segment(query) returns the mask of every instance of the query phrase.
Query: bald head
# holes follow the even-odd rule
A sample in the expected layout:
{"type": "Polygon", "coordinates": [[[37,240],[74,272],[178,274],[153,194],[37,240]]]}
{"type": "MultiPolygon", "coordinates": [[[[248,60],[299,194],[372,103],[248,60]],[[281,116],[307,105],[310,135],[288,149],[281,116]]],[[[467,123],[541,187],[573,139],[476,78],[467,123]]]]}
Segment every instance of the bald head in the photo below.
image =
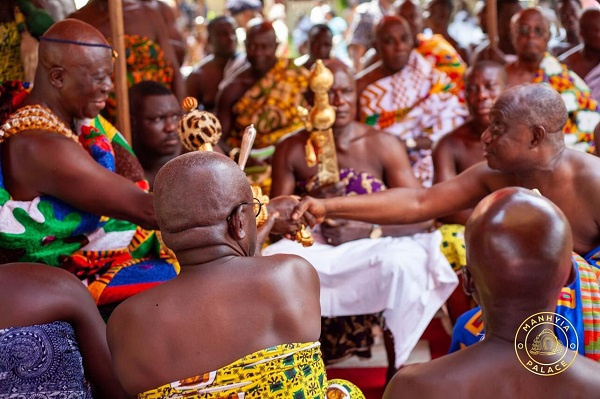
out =
{"type": "Polygon", "coordinates": [[[376,40],[380,40],[384,33],[391,28],[396,26],[400,26],[404,28],[408,32],[410,32],[410,27],[406,20],[403,17],[391,15],[387,15],[382,18],[375,28],[375,34],[376,40]]]}
{"type": "Polygon", "coordinates": [[[259,18],[255,18],[250,21],[247,30],[247,40],[253,38],[258,35],[267,34],[272,34],[276,41],[275,32],[271,22],[259,18]]]}
{"type": "Polygon", "coordinates": [[[214,152],[199,151],[182,155],[168,162],[157,174],[154,186],[154,203],[158,224],[163,234],[172,234],[199,227],[209,227],[223,223],[234,207],[242,201],[252,201],[252,195],[249,184],[244,174],[236,163],[224,155],[214,152]]]}
{"type": "Polygon", "coordinates": [[[548,21],[543,14],[538,8],[531,8],[520,11],[512,17],[511,24],[511,41],[518,57],[521,61],[533,63],[534,62],[540,62],[543,57],[550,39],[550,26],[548,21]]]}
{"type": "Polygon", "coordinates": [[[568,119],[568,113],[563,100],[559,93],[550,87],[544,84],[526,84],[513,87],[502,93],[495,103],[492,110],[502,113],[508,119],[516,119],[528,126],[542,126],[548,134],[556,133],[562,142],[562,130],[568,119]]]}
{"type": "Polygon", "coordinates": [[[520,302],[522,307],[530,303],[540,304],[539,300],[552,307],[556,305],[556,299],[561,288],[567,283],[571,269],[572,234],[569,223],[560,209],[547,199],[526,189],[511,187],[494,192],[479,203],[466,224],[465,238],[466,242],[468,270],[472,277],[476,288],[476,298],[484,305],[497,305],[503,302],[520,302]]]}
{"type": "Polygon", "coordinates": [[[112,57],[112,49],[103,34],[92,26],[82,21],[74,19],[66,19],[52,25],[42,37],[39,47],[39,57],[41,65],[47,69],[57,65],[62,65],[66,63],[74,63],[81,61],[81,57],[87,57],[92,54],[99,53],[112,57]],[[64,42],[68,41],[72,43],[64,42]]]}

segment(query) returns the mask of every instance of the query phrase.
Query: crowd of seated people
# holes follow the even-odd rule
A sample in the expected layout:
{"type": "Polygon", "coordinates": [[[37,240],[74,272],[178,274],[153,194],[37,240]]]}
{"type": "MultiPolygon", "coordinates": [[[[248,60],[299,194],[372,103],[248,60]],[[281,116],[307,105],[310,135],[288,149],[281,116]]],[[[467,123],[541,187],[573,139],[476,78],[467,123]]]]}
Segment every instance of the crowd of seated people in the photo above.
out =
{"type": "MultiPolygon", "coordinates": [[[[296,60],[278,56],[279,36],[259,1],[227,1],[228,12],[207,23],[209,53],[186,78],[179,70],[186,58],[186,43],[176,24],[178,10],[161,1],[123,1],[126,55],[114,52],[108,0],[94,0],[55,24],[41,10],[45,2],[18,0],[0,6],[0,109],[0,336],[0,395],[66,395],[84,398],[252,397],[269,398],[322,397],[363,398],[359,381],[328,380],[325,367],[351,356],[370,357],[376,334],[382,332],[388,361],[386,398],[447,396],[448,388],[465,399],[491,389],[496,397],[557,394],[567,384],[587,398],[600,394],[594,378],[600,359],[600,185],[599,149],[600,113],[598,101],[600,6],[569,0],[556,3],[562,35],[556,38],[544,11],[509,0],[497,0],[498,40],[464,44],[448,33],[455,6],[452,1],[372,0],[358,5],[348,17],[348,59],[333,55],[335,28],[324,19],[307,31],[307,53],[296,60]],[[551,312],[574,326],[558,338],[555,352],[574,359],[550,385],[539,386],[534,373],[514,354],[519,324],[538,312],[551,312]],[[215,151],[186,151],[180,142],[184,94],[195,99],[198,109],[214,112],[220,129],[215,151]],[[448,313],[454,330],[449,356],[418,366],[402,367],[426,328],[441,308],[448,313]],[[126,58],[131,142],[116,129],[115,57],[126,58]],[[33,78],[26,76],[17,50],[30,24],[20,19],[24,9],[48,23],[36,32],[37,64],[33,78]],[[320,182],[324,163],[336,166],[335,183],[320,182]],[[312,133],[326,131],[332,153],[324,152],[312,133]],[[256,133],[251,149],[244,148],[246,127],[253,125],[256,133]],[[302,246],[293,239],[309,233],[313,246],[302,246]],[[318,111],[331,112],[329,125],[317,118],[318,111]]],[[[198,134],[209,129],[198,119],[198,134]]]]}

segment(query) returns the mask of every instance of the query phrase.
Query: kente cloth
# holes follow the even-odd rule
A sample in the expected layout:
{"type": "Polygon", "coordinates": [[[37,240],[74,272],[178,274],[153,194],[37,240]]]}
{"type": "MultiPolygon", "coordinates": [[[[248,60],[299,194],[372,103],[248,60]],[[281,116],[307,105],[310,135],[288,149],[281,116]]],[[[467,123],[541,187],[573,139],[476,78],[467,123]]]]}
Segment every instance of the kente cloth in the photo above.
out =
{"type": "Polygon", "coordinates": [[[20,32],[16,21],[0,23],[0,81],[14,80],[23,81],[25,77],[25,72],[22,60],[21,61],[20,38],[20,32]]]}
{"type": "MultiPolygon", "coordinates": [[[[598,259],[600,259],[600,247],[593,251],[584,258],[574,253],[572,262],[577,275],[575,281],[562,289],[557,302],[556,312],[571,322],[576,329],[565,332],[569,342],[578,342],[578,352],[583,355],[596,361],[600,361],[600,269],[598,265],[598,259]]],[[[451,353],[480,341],[485,334],[481,307],[476,307],[459,317],[454,328],[450,352],[451,353]]],[[[559,333],[557,336],[562,337],[559,333]]]]}
{"type": "Polygon", "coordinates": [[[464,226],[457,224],[444,224],[437,228],[442,235],[441,250],[455,272],[458,272],[466,266],[466,249],[464,239],[464,226]]]}
{"type": "MultiPolygon", "coordinates": [[[[305,248],[291,240],[282,240],[262,250],[264,255],[272,255],[278,253],[294,254],[303,257],[314,266],[320,277],[320,299],[322,316],[329,317],[367,315],[383,312],[383,321],[394,337],[397,368],[404,363],[430,321],[458,284],[456,275],[440,251],[441,236],[440,232],[424,233],[401,237],[382,237],[378,239],[360,239],[336,246],[328,245],[318,227],[312,230],[315,241],[313,246],[305,248]]],[[[366,173],[359,173],[352,169],[341,169],[340,180],[346,184],[346,195],[360,195],[384,190],[385,186],[382,181],[366,173]]]]}
{"type": "MultiPolygon", "coordinates": [[[[435,67],[416,51],[412,50],[407,65],[399,72],[381,79],[367,86],[359,96],[360,118],[362,122],[393,134],[403,140],[411,138],[428,137],[434,144],[443,136],[462,124],[468,114],[466,107],[452,91],[452,83],[448,76],[434,68],[435,67]]],[[[411,150],[409,154],[415,175],[427,186],[431,185],[433,174],[433,167],[431,157],[431,150],[411,150]]]]}
{"type": "Polygon", "coordinates": [[[592,98],[598,103],[600,100],[600,64],[598,64],[589,72],[588,72],[584,78],[585,83],[590,87],[591,93],[592,98]]]}
{"type": "Polygon", "coordinates": [[[440,34],[435,34],[429,37],[422,34],[417,34],[418,45],[416,48],[417,52],[421,55],[434,66],[434,68],[446,74],[453,84],[451,92],[457,95],[461,100],[464,100],[464,85],[463,76],[466,70],[467,66],[453,46],[440,34]]]}
{"type": "Polygon", "coordinates": [[[0,398],[51,398],[92,399],[91,387],[84,374],[82,358],[73,328],[69,323],[62,321],[56,321],[52,323],[22,327],[11,327],[4,329],[0,329],[0,398]]]}
{"type": "Polygon", "coordinates": [[[565,136],[565,142],[567,147],[583,151],[588,151],[593,142],[593,132],[595,127],[600,121],[600,109],[596,100],[592,98],[589,88],[583,80],[565,65],[561,63],[554,57],[548,53],[546,53],[534,78],[531,83],[544,83],[548,84],[561,94],[569,115],[567,122],[563,129],[565,136]]]}
{"type": "Polygon", "coordinates": [[[303,102],[303,94],[307,88],[308,72],[305,68],[295,66],[292,61],[285,59],[279,59],[273,67],[249,89],[245,92],[241,99],[234,104],[233,111],[235,118],[234,124],[227,143],[233,147],[240,147],[243,134],[246,127],[253,123],[257,132],[253,148],[260,149],[277,144],[282,138],[303,128],[303,123],[297,109],[303,102]]]}
{"type": "MultiPolygon", "coordinates": [[[[146,37],[138,35],[124,35],[125,49],[125,56],[127,71],[127,77],[128,89],[140,82],[148,80],[160,83],[170,89],[171,87],[174,75],[174,69],[157,43],[146,37]]],[[[103,114],[113,124],[116,120],[117,103],[115,93],[112,92],[107,101],[103,114]]]]}
{"type": "MultiPolygon", "coordinates": [[[[0,263],[17,262],[37,262],[64,268],[79,277],[88,287],[97,304],[102,305],[121,301],[146,289],[175,277],[179,270],[179,265],[171,254],[161,243],[155,232],[145,230],[130,222],[93,214],[79,210],[55,197],[43,195],[29,201],[14,201],[6,187],[0,163],[0,263]]],[[[115,154],[122,154],[131,150],[124,138],[104,118],[98,117],[94,120],[78,124],[75,139],[100,166],[115,172],[115,154]]],[[[34,108],[52,112],[40,106],[25,107],[13,114],[0,128],[0,136],[9,125],[23,131],[28,129],[27,116],[21,115],[23,110],[34,108]]],[[[147,181],[138,181],[140,189],[147,188],[147,181]]],[[[58,132],[59,128],[49,124],[47,129],[58,132]]]]}
{"type": "Polygon", "coordinates": [[[337,398],[364,399],[364,395],[355,385],[344,380],[327,380],[318,342],[310,342],[279,345],[252,353],[226,366],[211,372],[173,382],[143,393],[138,394],[138,399],[180,398],[199,399],[237,399],[262,398],[266,399],[277,398],[286,399],[291,398],[322,399],[326,397],[337,398]]]}

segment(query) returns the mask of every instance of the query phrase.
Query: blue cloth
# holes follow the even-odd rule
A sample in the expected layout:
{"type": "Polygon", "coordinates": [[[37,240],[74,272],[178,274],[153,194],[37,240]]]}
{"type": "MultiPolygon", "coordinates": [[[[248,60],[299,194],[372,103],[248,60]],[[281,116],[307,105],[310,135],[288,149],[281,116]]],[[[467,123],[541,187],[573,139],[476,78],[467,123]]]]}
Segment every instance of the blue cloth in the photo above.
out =
{"type": "Polygon", "coordinates": [[[53,323],[23,327],[12,327],[0,330],[0,398],[49,398],[92,399],[91,388],[84,375],[82,359],[73,327],[67,322],[57,321],[53,323]]]}

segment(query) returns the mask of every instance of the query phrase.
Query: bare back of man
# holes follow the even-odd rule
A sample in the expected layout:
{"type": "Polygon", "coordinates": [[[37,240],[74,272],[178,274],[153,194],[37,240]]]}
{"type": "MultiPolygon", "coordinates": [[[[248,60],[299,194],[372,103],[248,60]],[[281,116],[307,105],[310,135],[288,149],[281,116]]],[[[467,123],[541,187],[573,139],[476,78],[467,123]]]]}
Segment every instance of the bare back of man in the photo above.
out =
{"type": "Polygon", "coordinates": [[[268,257],[220,259],[210,264],[184,267],[179,277],[160,286],[133,297],[115,311],[109,322],[108,335],[112,353],[117,353],[115,368],[127,392],[134,394],[174,381],[218,369],[250,353],[283,343],[298,343],[318,341],[320,330],[319,280],[316,271],[302,258],[289,255],[276,255],[268,257]],[[118,360],[124,357],[129,358],[125,365],[118,360]]]}
{"type": "Polygon", "coordinates": [[[396,376],[392,385],[396,388],[387,391],[382,399],[413,398],[423,399],[448,397],[448,392],[452,392],[452,397],[468,399],[483,396],[490,399],[498,399],[514,397],[525,398],[565,398],[582,399],[596,397],[600,391],[600,380],[597,378],[600,372],[600,365],[581,356],[566,370],[560,374],[542,377],[531,372],[520,364],[514,351],[514,343],[505,341],[499,342],[489,342],[485,340],[475,345],[431,362],[418,365],[418,368],[409,366],[396,376]]]}

